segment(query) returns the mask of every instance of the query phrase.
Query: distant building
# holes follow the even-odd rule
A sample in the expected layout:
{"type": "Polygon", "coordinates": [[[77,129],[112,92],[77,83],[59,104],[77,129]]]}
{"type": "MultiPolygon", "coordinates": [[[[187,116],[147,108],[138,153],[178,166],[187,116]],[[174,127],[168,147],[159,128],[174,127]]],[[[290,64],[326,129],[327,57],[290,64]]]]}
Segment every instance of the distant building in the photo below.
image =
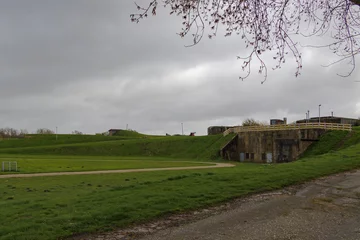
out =
{"type": "Polygon", "coordinates": [[[115,135],[117,132],[123,130],[121,129],[109,129],[108,131],[108,135],[111,136],[115,135]]]}
{"type": "Polygon", "coordinates": [[[287,124],[287,118],[282,119],[284,120],[280,119],[270,119],[270,125],[276,125],[283,124],[287,124]]]}
{"type": "MultiPolygon", "coordinates": [[[[358,119],[350,118],[339,117],[331,116],[322,116],[324,117],[320,117],[320,122],[325,123],[330,123],[347,124],[351,124],[352,126],[356,125],[359,121],[358,119]]],[[[305,123],[309,122],[310,123],[314,123],[319,122],[319,117],[315,117],[308,119],[304,119],[296,121],[296,123],[305,123]]]]}
{"type": "MultiPolygon", "coordinates": [[[[240,127],[240,125],[236,126],[211,126],[207,128],[208,135],[212,135],[221,134],[227,130],[228,129],[236,127],[240,127]]],[[[270,125],[287,124],[287,119],[286,117],[282,119],[271,119],[270,121],[270,125]]]]}

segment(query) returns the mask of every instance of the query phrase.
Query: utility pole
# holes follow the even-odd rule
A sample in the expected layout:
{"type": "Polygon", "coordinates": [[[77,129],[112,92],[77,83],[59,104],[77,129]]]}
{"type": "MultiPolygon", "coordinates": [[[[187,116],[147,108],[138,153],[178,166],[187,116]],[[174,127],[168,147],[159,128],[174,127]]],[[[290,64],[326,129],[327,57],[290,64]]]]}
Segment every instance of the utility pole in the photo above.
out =
{"type": "Polygon", "coordinates": [[[320,123],[320,112],[321,104],[319,104],[319,125],[320,123]]]}
{"type": "Polygon", "coordinates": [[[182,135],[184,135],[183,127],[183,123],[181,123],[182,129],[182,135]]]}
{"type": "Polygon", "coordinates": [[[58,136],[57,131],[58,133],[58,127],[56,125],[56,142],[58,140],[58,136]]]}
{"type": "Polygon", "coordinates": [[[310,111],[308,109],[307,114],[308,112],[307,116],[308,114],[308,118],[307,122],[310,122],[310,116],[309,115],[310,111]]]}

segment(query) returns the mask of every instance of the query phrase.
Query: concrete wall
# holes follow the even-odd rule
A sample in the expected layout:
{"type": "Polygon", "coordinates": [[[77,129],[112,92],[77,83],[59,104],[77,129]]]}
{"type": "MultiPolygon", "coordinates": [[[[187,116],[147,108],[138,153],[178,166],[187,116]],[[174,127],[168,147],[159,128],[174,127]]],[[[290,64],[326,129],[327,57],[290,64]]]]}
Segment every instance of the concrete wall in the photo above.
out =
{"type": "Polygon", "coordinates": [[[226,159],[246,162],[267,163],[273,163],[290,162],[296,160],[313,142],[318,140],[319,138],[325,131],[324,129],[305,129],[303,130],[290,130],[274,131],[252,132],[247,132],[239,133],[236,139],[234,139],[222,149],[222,156],[226,159]]]}
{"type": "Polygon", "coordinates": [[[237,150],[238,148],[238,140],[239,138],[237,134],[234,138],[233,137],[220,152],[220,154],[222,158],[228,160],[239,161],[239,155],[237,150]]]}
{"type": "Polygon", "coordinates": [[[108,130],[108,135],[111,136],[115,135],[117,132],[123,130],[121,129],[112,129],[108,130]]]}

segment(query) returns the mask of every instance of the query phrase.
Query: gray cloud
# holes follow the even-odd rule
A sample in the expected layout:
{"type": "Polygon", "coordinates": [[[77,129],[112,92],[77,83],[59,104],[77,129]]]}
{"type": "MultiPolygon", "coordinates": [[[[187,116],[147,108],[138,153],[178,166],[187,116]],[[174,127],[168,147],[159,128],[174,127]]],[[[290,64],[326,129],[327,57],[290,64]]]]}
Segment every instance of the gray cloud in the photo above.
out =
{"type": "MultiPolygon", "coordinates": [[[[287,116],[290,121],[305,117],[305,111],[309,109],[314,117],[317,113],[317,106],[321,102],[323,114],[329,114],[332,110],[337,115],[356,117],[360,115],[360,84],[353,82],[360,77],[358,68],[350,78],[341,78],[335,74],[344,70],[345,65],[336,65],[326,68],[320,67],[334,57],[325,49],[304,48],[304,68],[301,77],[294,78],[295,66],[290,58],[281,70],[269,71],[267,83],[261,85],[262,76],[255,73],[244,81],[239,80],[241,62],[235,59],[237,55],[247,53],[238,37],[206,39],[192,49],[184,47],[192,39],[181,39],[175,34],[181,27],[180,20],[161,9],[158,16],[150,18],[138,24],[130,23],[129,15],[137,10],[131,1],[106,0],[102,1],[77,0],[73,1],[41,1],[9,0],[0,2],[0,106],[2,127],[28,128],[31,132],[40,127],[54,128],[58,126],[60,132],[66,133],[76,129],[89,133],[100,132],[112,128],[124,128],[128,123],[130,128],[149,133],[178,133],[181,129],[179,124],[184,123],[186,132],[195,131],[205,135],[208,125],[236,125],[249,116],[266,121],[270,118],[281,118],[287,116]]],[[[265,59],[271,60],[271,56],[266,54],[265,59]]]]}

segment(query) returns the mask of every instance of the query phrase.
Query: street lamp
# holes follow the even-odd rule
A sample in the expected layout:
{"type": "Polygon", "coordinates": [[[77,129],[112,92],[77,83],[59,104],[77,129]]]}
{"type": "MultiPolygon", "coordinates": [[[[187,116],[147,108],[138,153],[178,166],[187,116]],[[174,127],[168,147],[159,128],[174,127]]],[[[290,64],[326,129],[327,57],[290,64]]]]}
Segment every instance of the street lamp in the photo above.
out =
{"type": "Polygon", "coordinates": [[[308,118],[307,122],[310,122],[310,114],[309,116],[310,111],[308,109],[307,114],[308,118]]]}
{"type": "Polygon", "coordinates": [[[319,125],[320,123],[320,112],[321,104],[319,104],[319,125]]]}

